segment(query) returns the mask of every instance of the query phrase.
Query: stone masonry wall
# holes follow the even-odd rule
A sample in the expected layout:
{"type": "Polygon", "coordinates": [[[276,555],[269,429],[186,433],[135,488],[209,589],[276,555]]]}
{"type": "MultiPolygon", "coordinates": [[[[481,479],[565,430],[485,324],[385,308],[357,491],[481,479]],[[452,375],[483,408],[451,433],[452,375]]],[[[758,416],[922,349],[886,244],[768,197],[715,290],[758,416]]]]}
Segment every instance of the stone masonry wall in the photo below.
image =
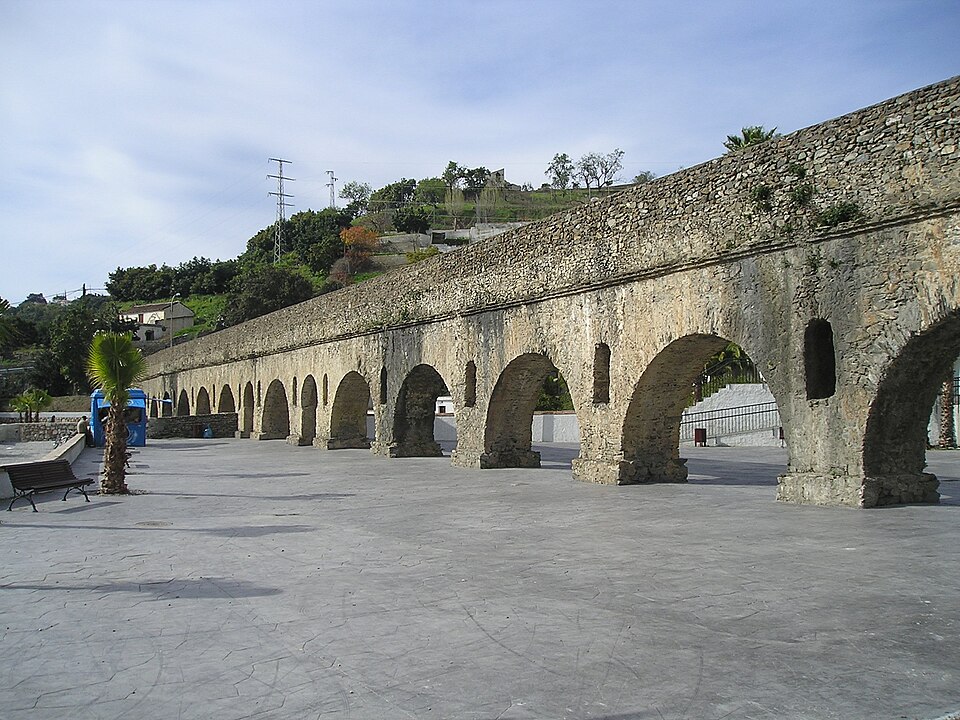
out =
{"type": "Polygon", "coordinates": [[[66,422],[56,422],[24,423],[20,425],[20,440],[23,442],[56,440],[64,436],[72,436],[76,434],[77,420],[66,422]]]}
{"type": "Polygon", "coordinates": [[[954,140],[960,115],[960,78],[953,78],[868,108],[714,160],[451,253],[291,307],[151,356],[152,377],[168,372],[225,363],[399,327],[477,313],[789,249],[917,218],[937,216],[960,203],[960,182],[955,171],[960,149],[954,140]]]}
{"type": "Polygon", "coordinates": [[[148,418],[147,439],[182,438],[201,437],[204,429],[208,424],[212,428],[214,437],[233,437],[238,428],[238,413],[218,413],[220,414],[177,416],[148,418]]]}

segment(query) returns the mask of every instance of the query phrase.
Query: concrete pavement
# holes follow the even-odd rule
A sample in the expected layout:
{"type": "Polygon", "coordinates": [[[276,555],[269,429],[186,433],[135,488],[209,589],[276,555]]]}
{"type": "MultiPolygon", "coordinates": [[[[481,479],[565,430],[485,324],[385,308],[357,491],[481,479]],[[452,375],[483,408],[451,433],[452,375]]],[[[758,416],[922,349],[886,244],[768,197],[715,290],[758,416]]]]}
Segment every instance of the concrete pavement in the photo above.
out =
{"type": "MultiPolygon", "coordinates": [[[[7,718],[578,718],[933,719],[960,713],[960,453],[929,453],[942,478],[943,505],[867,510],[778,505],[774,480],[787,455],[774,448],[688,448],[690,484],[622,487],[585,485],[570,479],[571,446],[545,448],[543,470],[458,470],[446,458],[384,459],[359,450],[327,451],[249,440],[154,440],[134,455],[129,485],[146,493],[122,498],[51,499],[0,515],[2,641],[0,645],[0,716],[7,718]]],[[[74,467],[78,474],[95,474],[100,453],[87,449],[74,467]]]]}

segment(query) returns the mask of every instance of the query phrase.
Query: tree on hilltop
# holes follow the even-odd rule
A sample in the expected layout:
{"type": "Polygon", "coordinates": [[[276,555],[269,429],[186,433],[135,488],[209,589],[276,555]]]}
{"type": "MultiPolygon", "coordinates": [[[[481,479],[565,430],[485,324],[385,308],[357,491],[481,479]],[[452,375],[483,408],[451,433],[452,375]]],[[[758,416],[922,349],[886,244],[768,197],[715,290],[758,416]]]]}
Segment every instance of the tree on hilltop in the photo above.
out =
{"type": "Polygon", "coordinates": [[[551,187],[556,190],[565,190],[569,188],[575,174],[576,169],[570,157],[565,152],[556,154],[544,173],[550,180],[551,187]]]}
{"type": "Polygon", "coordinates": [[[617,148],[607,154],[595,153],[588,153],[579,160],[576,166],[576,176],[583,181],[588,191],[591,186],[598,189],[607,186],[612,185],[622,167],[622,159],[625,152],[617,148]]]}

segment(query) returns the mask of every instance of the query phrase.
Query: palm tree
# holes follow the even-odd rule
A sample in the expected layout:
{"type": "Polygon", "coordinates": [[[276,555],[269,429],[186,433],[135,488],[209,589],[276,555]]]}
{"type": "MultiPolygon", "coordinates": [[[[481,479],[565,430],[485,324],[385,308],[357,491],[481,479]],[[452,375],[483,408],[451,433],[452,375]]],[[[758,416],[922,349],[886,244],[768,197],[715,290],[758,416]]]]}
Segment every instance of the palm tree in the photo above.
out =
{"type": "Polygon", "coordinates": [[[35,388],[31,388],[22,395],[28,408],[28,413],[32,413],[33,422],[39,422],[41,411],[48,407],[52,404],[53,399],[49,393],[45,390],[35,388]]]}
{"type": "Polygon", "coordinates": [[[7,316],[10,306],[7,300],[0,298],[0,345],[5,344],[15,338],[16,332],[10,317],[7,316]]]}
{"type": "Polygon", "coordinates": [[[129,491],[125,483],[125,473],[127,430],[123,415],[129,399],[129,389],[146,375],[147,365],[140,351],[133,345],[129,334],[102,333],[95,336],[90,348],[87,364],[87,373],[90,381],[102,389],[106,400],[110,403],[105,440],[103,477],[100,490],[101,494],[127,494],[129,491]]]}
{"type": "Polygon", "coordinates": [[[765,130],[763,126],[749,126],[741,128],[741,135],[728,135],[726,140],[723,144],[728,151],[735,151],[749,146],[759,144],[781,136],[776,132],[776,127],[769,131],[765,130]]]}
{"type": "Polygon", "coordinates": [[[24,422],[24,416],[26,413],[26,422],[30,422],[30,404],[24,392],[10,399],[10,407],[19,414],[19,422],[24,422]]]}

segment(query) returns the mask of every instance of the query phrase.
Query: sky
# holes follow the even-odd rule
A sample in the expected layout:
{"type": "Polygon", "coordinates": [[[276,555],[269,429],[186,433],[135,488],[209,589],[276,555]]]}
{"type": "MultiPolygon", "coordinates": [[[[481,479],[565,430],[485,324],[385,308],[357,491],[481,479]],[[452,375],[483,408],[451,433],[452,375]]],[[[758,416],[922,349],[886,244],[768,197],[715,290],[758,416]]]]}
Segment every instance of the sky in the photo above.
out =
{"type": "Polygon", "coordinates": [[[700,1],[594,0],[385,0],[96,2],[81,0],[0,0],[0,296],[15,305],[32,293],[77,295],[80,288],[101,289],[115,268],[180,263],[195,257],[230,259],[242,253],[248,239],[276,218],[272,156],[287,159],[291,213],[329,206],[328,170],[334,170],[337,191],[347,181],[367,182],[375,189],[397,179],[439,176],[450,160],[469,167],[505,168],[507,181],[540,187],[553,155],[624,150],[623,181],[647,169],[661,176],[720,156],[725,137],[750,124],[788,133],[960,74],[959,0],[700,1]]]}

